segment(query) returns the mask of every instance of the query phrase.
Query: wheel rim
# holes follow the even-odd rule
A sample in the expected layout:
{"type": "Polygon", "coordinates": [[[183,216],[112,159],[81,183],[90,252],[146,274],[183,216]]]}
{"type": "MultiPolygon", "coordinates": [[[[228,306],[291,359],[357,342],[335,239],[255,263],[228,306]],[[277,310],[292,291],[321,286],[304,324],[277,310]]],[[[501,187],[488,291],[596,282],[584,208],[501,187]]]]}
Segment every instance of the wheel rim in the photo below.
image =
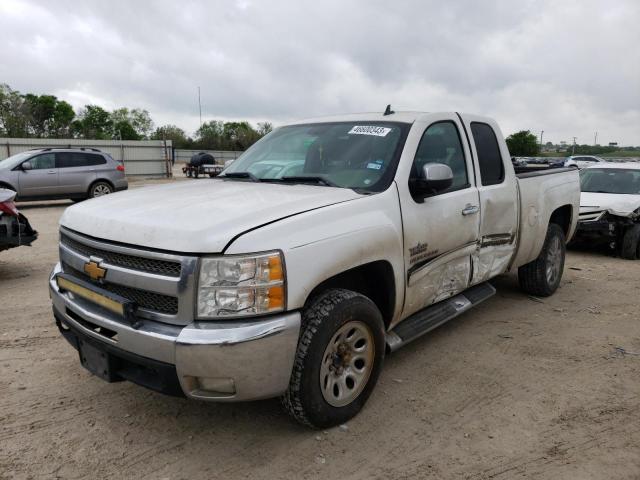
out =
{"type": "Polygon", "coordinates": [[[93,196],[97,197],[109,194],[111,193],[110,187],[105,184],[99,184],[94,187],[93,196]]]}
{"type": "Polygon", "coordinates": [[[353,401],[361,394],[368,382],[373,366],[375,355],[375,346],[372,332],[366,324],[360,321],[350,321],[337,330],[328,344],[323,355],[320,373],[320,385],[323,397],[328,404],[335,407],[341,407],[347,405],[353,401]]]}
{"type": "Polygon", "coordinates": [[[549,284],[554,284],[559,277],[561,268],[562,258],[562,251],[560,239],[556,236],[551,241],[549,247],[547,257],[546,276],[549,284]]]}

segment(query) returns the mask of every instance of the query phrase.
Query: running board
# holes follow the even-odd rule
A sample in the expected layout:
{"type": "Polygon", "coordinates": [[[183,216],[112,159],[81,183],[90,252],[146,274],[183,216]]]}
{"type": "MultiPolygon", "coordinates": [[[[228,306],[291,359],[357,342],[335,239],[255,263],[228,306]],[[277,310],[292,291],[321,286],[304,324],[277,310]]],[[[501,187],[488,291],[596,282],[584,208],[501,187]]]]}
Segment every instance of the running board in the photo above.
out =
{"type": "Polygon", "coordinates": [[[472,287],[455,296],[428,307],[412,315],[404,320],[387,333],[386,342],[392,352],[461,314],[496,294],[496,289],[490,284],[486,282],[472,287]]]}

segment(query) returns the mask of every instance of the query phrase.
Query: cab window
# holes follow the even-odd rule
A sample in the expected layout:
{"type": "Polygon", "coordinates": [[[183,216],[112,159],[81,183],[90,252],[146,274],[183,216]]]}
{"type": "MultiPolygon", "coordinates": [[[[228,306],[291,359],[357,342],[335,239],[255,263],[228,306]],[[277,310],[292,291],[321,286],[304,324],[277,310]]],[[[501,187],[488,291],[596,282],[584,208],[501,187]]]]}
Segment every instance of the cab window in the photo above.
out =
{"type": "Polygon", "coordinates": [[[494,185],[502,183],[505,177],[504,166],[495,132],[488,124],[476,122],[471,122],[471,129],[475,144],[478,157],[478,161],[482,185],[486,186],[490,185],[494,185]]]}
{"type": "Polygon", "coordinates": [[[55,168],[55,157],[53,153],[46,153],[48,154],[43,154],[33,157],[28,160],[34,170],[41,169],[51,169],[55,168]]]}
{"type": "Polygon", "coordinates": [[[457,127],[453,122],[449,121],[435,123],[428,127],[421,138],[412,167],[411,173],[410,184],[421,177],[421,173],[424,165],[428,163],[441,163],[449,166],[453,173],[453,183],[448,189],[438,193],[443,193],[463,189],[470,186],[468,179],[467,167],[461,140],[457,127]]]}

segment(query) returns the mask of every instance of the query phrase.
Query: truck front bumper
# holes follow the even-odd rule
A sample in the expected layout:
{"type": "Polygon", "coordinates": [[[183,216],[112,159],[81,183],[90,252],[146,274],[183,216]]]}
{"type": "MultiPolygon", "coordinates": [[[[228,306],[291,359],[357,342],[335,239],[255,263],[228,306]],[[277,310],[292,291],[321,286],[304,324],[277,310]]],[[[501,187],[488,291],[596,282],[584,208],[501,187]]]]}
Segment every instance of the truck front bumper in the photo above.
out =
{"type": "Polygon", "coordinates": [[[255,319],[220,322],[194,322],[186,326],[172,325],[146,320],[136,329],[111,312],[68,292],[60,292],[54,277],[62,270],[58,264],[50,275],[49,288],[57,325],[64,337],[77,349],[82,342],[89,343],[108,355],[113,366],[112,380],[129,380],[155,390],[165,393],[212,401],[243,401],[274,397],[286,392],[292,371],[300,328],[300,312],[292,312],[255,319]]]}

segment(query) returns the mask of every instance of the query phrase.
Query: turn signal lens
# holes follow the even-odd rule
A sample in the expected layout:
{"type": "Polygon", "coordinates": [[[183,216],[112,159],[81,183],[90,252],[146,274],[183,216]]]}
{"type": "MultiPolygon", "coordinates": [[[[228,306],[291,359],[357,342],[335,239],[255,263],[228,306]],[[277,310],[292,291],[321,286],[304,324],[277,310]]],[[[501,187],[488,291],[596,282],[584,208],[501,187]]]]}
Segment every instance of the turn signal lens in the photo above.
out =
{"type": "Polygon", "coordinates": [[[284,288],[281,286],[270,287],[267,294],[268,300],[268,310],[276,310],[284,308],[284,288]]]}

